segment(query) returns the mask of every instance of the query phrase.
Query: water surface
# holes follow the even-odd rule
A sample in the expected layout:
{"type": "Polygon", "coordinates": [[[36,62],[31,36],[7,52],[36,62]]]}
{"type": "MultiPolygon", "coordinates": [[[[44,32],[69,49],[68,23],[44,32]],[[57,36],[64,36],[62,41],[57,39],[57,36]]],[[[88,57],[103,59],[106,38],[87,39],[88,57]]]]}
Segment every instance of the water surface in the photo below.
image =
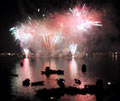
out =
{"type": "MultiPolygon", "coordinates": [[[[119,80],[118,78],[120,77],[119,72],[120,71],[119,67],[120,65],[119,58],[114,56],[95,56],[93,57],[88,57],[81,59],[80,58],[76,59],[72,58],[68,59],[62,58],[27,58],[20,60],[15,61],[15,60],[11,58],[11,59],[6,58],[5,60],[1,59],[1,71],[0,77],[1,75],[1,80],[3,80],[3,78],[8,78],[8,82],[4,82],[9,84],[7,84],[10,94],[12,95],[16,95],[11,99],[15,100],[20,98],[21,97],[25,98],[29,98],[29,100],[38,100],[35,96],[34,98],[35,93],[35,89],[36,90],[44,88],[57,88],[58,86],[56,82],[56,79],[59,78],[64,78],[65,80],[65,85],[70,86],[75,86],[83,89],[84,85],[93,85],[95,84],[97,79],[102,79],[104,82],[104,86],[107,86],[107,83],[110,82],[114,84],[115,83],[119,82],[119,80]],[[46,66],[50,66],[51,69],[55,69],[55,70],[59,69],[64,70],[64,75],[50,75],[50,77],[48,78],[44,75],[41,74],[41,71],[45,70],[46,66]],[[33,86],[26,87],[22,86],[22,82],[27,78],[29,78],[31,82],[41,81],[44,80],[45,84],[44,86],[40,86],[32,87],[33,86]],[[81,70],[82,64],[86,64],[87,68],[86,74],[85,72],[84,74],[81,70]],[[80,79],[82,83],[79,85],[75,84],[74,81],[75,78],[80,79]],[[18,77],[10,76],[8,75],[11,74],[18,74],[18,77]],[[20,64],[21,60],[24,64],[22,67],[20,64]],[[6,71],[6,75],[5,73],[6,71]]],[[[96,101],[96,99],[95,95],[91,95],[87,94],[88,95],[82,95],[70,96],[66,95],[63,97],[61,97],[61,100],[69,99],[71,101],[80,101],[78,100],[85,101],[96,101]]]]}

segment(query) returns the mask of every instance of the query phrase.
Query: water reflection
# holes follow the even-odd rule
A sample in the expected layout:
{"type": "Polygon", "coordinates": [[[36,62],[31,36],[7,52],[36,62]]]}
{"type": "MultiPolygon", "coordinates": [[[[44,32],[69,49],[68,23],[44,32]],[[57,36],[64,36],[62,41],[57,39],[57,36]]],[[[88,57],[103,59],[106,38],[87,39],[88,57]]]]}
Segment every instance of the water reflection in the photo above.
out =
{"type": "Polygon", "coordinates": [[[118,73],[119,69],[118,57],[118,53],[116,51],[113,55],[112,53],[112,59],[115,64],[116,70],[116,75],[118,73]]]}
{"type": "Polygon", "coordinates": [[[78,78],[78,72],[77,68],[78,68],[76,60],[73,58],[72,59],[69,63],[69,72],[72,80],[73,79],[78,78]]]}
{"type": "Polygon", "coordinates": [[[27,88],[22,86],[22,81],[26,79],[27,78],[28,78],[32,81],[33,76],[32,76],[31,72],[31,68],[30,63],[28,58],[25,58],[23,61],[23,66],[20,66],[20,64],[16,63],[16,65],[12,70],[12,74],[18,74],[18,77],[12,77],[11,80],[11,86],[13,96],[15,93],[15,95],[18,94],[19,96],[21,95],[28,96],[26,95],[32,96],[33,92],[34,92],[32,88],[31,90],[31,86],[27,88]]]}
{"type": "MultiPolygon", "coordinates": [[[[51,75],[47,77],[48,76],[44,75],[43,76],[45,83],[45,87],[48,88],[58,87],[57,84],[56,80],[58,77],[58,75],[54,74],[51,75]]],[[[48,65],[49,68],[50,66],[50,69],[55,70],[56,70],[57,67],[56,66],[55,60],[53,59],[48,59],[48,60],[44,62],[44,67],[43,65],[44,71],[48,65]]]]}
{"type": "MultiPolygon", "coordinates": [[[[12,93],[13,95],[17,93],[15,92],[18,92],[18,88],[19,84],[18,85],[19,81],[17,77],[11,77],[11,88],[13,92],[12,93]]],[[[14,74],[19,74],[19,69],[17,68],[19,64],[17,62],[14,68],[15,69],[12,69],[11,73],[14,74]]]]}
{"type": "Polygon", "coordinates": [[[115,63],[117,64],[118,59],[118,55],[115,55],[115,63]]]}
{"type": "Polygon", "coordinates": [[[114,52],[116,53],[112,53],[112,57],[113,61],[117,64],[118,60],[118,52],[114,52]]]}
{"type": "Polygon", "coordinates": [[[24,67],[23,65],[24,70],[23,73],[25,73],[21,75],[24,75],[24,78],[30,78],[32,81],[31,68],[30,63],[28,58],[25,58],[23,64],[24,62],[24,67]]]}
{"type": "Polygon", "coordinates": [[[47,59],[44,63],[44,70],[47,66],[51,68],[49,69],[56,69],[56,66],[55,59],[47,59]]]}
{"type": "Polygon", "coordinates": [[[31,89],[31,86],[26,88],[27,87],[22,86],[23,79],[24,80],[28,78],[31,80],[29,81],[33,81],[33,77],[30,63],[29,58],[25,58],[23,61],[22,59],[23,63],[23,67],[20,66],[16,68],[20,69],[19,70],[18,84],[18,87],[20,95],[31,96],[32,96],[33,93],[34,95],[34,91],[35,90],[31,89]]]}
{"type": "MultiPolygon", "coordinates": [[[[34,97],[35,91],[36,90],[42,88],[54,88],[58,87],[56,80],[58,78],[63,78],[65,79],[65,83],[67,86],[75,84],[73,80],[76,78],[81,80],[81,85],[76,87],[84,87],[85,84],[95,84],[96,80],[99,78],[101,78],[115,81],[116,76],[115,73],[113,73],[115,69],[111,64],[107,64],[112,62],[104,62],[105,58],[99,59],[101,58],[92,57],[94,58],[89,58],[89,62],[88,60],[80,59],[76,59],[72,58],[71,60],[63,59],[58,59],[50,58],[46,59],[36,58],[31,59],[27,58],[24,59],[23,62],[24,65],[22,66],[21,67],[19,63],[16,63],[14,67],[12,68],[12,72],[13,74],[17,74],[20,76],[16,77],[12,77],[11,79],[11,83],[12,93],[20,95],[26,96],[26,95],[34,97]],[[41,74],[41,71],[44,71],[46,67],[46,66],[50,66],[51,69],[55,69],[55,70],[59,69],[64,70],[64,75],[52,75],[48,78],[44,75],[41,74]],[[25,78],[29,78],[31,82],[39,81],[44,80],[45,84],[44,86],[34,87],[28,86],[30,87],[23,87],[22,84],[23,80],[27,79],[25,78]],[[84,62],[87,66],[87,71],[85,74],[81,72],[81,67],[84,62]],[[111,70],[111,72],[109,71],[107,70],[111,70]]],[[[77,95],[79,96],[71,97],[69,96],[70,99],[72,99],[72,101],[77,101],[76,99],[84,101],[91,101],[91,100],[86,100],[88,99],[92,99],[92,101],[93,101],[95,101],[95,97],[90,95],[89,96],[77,95]]],[[[117,55],[113,57],[118,63],[117,59],[118,59],[117,55]]],[[[65,97],[62,98],[65,99],[65,97]]]]}

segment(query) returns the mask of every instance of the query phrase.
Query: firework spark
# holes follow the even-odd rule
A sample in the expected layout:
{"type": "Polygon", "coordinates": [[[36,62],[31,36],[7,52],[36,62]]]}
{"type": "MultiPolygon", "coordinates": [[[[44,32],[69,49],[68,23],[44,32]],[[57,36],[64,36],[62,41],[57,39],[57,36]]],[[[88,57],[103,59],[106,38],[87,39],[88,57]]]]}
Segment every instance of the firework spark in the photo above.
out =
{"type": "Polygon", "coordinates": [[[77,49],[77,44],[71,43],[73,44],[70,44],[69,48],[72,55],[74,58],[75,53],[77,49]]]}
{"type": "Polygon", "coordinates": [[[19,41],[22,48],[25,49],[34,51],[35,53],[38,52],[47,54],[47,52],[51,52],[51,54],[67,54],[67,52],[71,52],[73,56],[76,52],[78,46],[80,49],[82,44],[83,38],[83,34],[87,32],[89,31],[87,30],[94,30],[94,27],[92,26],[102,26],[101,21],[100,23],[99,18],[95,11],[95,16],[93,12],[88,10],[88,9],[84,4],[82,8],[76,6],[75,8],[69,8],[69,11],[61,14],[56,13],[52,14],[48,14],[51,15],[42,20],[40,19],[33,19],[30,17],[28,17],[28,20],[27,20],[19,25],[20,26],[12,27],[10,30],[14,36],[16,41],[17,40],[19,41]],[[72,44],[70,43],[73,42],[72,44]],[[77,44],[74,44],[75,43],[77,44]]]}
{"type": "Polygon", "coordinates": [[[29,51],[29,49],[23,49],[24,52],[26,57],[28,57],[29,51]]]}

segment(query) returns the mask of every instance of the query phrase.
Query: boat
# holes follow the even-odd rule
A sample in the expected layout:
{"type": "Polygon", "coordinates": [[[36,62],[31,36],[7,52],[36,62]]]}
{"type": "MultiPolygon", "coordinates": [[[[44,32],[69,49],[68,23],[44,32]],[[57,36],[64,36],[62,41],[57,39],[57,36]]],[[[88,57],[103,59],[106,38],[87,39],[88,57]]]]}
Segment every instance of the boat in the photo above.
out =
{"type": "Polygon", "coordinates": [[[31,86],[39,86],[42,85],[40,86],[44,85],[44,81],[40,81],[36,82],[31,82],[31,86]]]}
{"type": "Polygon", "coordinates": [[[80,85],[81,83],[82,82],[78,79],[74,79],[75,83],[80,85]]]}
{"type": "Polygon", "coordinates": [[[45,71],[41,71],[42,74],[44,74],[48,75],[53,74],[64,75],[64,71],[62,70],[53,70],[49,68],[51,67],[46,67],[45,71]]]}

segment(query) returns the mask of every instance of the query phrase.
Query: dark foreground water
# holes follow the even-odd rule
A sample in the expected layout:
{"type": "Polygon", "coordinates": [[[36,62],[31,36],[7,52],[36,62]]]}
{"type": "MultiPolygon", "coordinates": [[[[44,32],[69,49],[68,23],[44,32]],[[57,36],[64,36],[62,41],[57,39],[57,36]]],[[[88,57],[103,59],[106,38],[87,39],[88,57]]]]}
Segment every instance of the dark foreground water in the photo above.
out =
{"type": "MultiPolygon", "coordinates": [[[[93,85],[95,84],[97,79],[102,79],[104,83],[104,87],[107,87],[107,83],[110,82],[115,85],[119,86],[120,80],[120,60],[118,56],[95,56],[91,57],[87,57],[82,59],[78,59],[52,58],[26,58],[22,60],[17,60],[16,58],[10,57],[1,57],[0,60],[0,86],[1,98],[5,98],[3,99],[10,101],[10,100],[17,101],[23,101],[21,100],[30,101],[41,101],[41,100],[35,97],[36,90],[44,88],[57,88],[58,86],[56,82],[57,77],[58,78],[64,78],[65,80],[65,85],[70,86],[68,85],[75,86],[81,88],[82,88],[87,84],[93,85]],[[40,74],[43,69],[44,71],[46,66],[50,66],[51,69],[59,69],[64,70],[64,75],[52,75],[48,78],[44,75],[40,74]],[[44,86],[39,86],[31,87],[33,86],[26,87],[22,86],[22,81],[26,79],[27,78],[29,78],[31,82],[39,81],[44,80],[44,86]],[[81,68],[82,64],[86,64],[87,68],[87,69],[86,73],[82,73],[81,68]],[[81,80],[81,84],[80,86],[74,83],[74,82],[75,77],[76,78],[81,80]],[[18,74],[18,77],[12,76],[10,75],[13,74],[18,74]],[[22,66],[20,65],[20,61],[23,61],[24,65],[22,66]]],[[[96,101],[96,99],[95,95],[85,94],[87,95],[82,95],[70,96],[66,95],[62,97],[58,100],[65,101],[96,101]]],[[[104,101],[118,101],[119,96],[117,94],[111,93],[110,95],[104,98],[104,101]]]]}

